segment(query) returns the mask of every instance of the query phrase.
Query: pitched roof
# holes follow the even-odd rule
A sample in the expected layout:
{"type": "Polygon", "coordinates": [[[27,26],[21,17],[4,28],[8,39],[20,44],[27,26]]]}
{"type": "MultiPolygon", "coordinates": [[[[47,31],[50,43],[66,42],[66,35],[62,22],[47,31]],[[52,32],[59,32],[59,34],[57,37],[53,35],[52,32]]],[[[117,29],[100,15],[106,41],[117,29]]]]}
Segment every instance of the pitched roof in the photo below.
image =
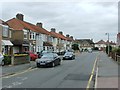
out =
{"type": "Polygon", "coordinates": [[[95,44],[94,43],[92,40],[88,39],[77,39],[75,40],[81,43],[84,43],[82,42],[86,41],[91,44],[95,44]]]}
{"type": "Polygon", "coordinates": [[[0,24],[5,25],[9,26],[8,25],[8,24],[2,20],[0,18],[0,24]]]}
{"type": "Polygon", "coordinates": [[[46,30],[35,25],[21,20],[14,18],[9,20],[8,19],[7,23],[9,26],[15,30],[20,30],[27,29],[31,30],[35,32],[39,32],[40,33],[49,35],[50,33],[46,30]]]}
{"type": "Polygon", "coordinates": [[[68,41],[73,41],[73,39],[69,37],[66,37],[68,41]]]}
{"type": "Polygon", "coordinates": [[[55,32],[50,31],[52,32],[50,32],[53,37],[59,38],[64,40],[68,40],[67,39],[65,36],[55,32]]]}
{"type": "Polygon", "coordinates": [[[96,44],[105,44],[107,43],[103,40],[99,40],[101,41],[96,42],[96,44]]]}

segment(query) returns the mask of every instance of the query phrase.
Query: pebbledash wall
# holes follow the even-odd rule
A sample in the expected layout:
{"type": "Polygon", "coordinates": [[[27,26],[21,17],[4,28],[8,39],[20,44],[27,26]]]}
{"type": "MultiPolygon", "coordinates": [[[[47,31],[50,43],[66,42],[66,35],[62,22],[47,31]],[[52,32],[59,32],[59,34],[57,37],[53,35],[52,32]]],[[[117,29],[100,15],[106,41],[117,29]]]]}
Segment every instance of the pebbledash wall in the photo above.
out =
{"type": "Polygon", "coordinates": [[[2,25],[0,25],[0,54],[2,51],[2,25]]]}

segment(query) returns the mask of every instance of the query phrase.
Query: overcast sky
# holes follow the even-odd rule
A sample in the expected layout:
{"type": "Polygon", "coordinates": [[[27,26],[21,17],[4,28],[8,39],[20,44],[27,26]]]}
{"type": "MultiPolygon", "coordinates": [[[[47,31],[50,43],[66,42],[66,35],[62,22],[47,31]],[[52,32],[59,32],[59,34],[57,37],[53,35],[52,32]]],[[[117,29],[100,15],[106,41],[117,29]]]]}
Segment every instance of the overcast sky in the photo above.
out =
{"type": "Polygon", "coordinates": [[[43,23],[43,27],[49,31],[50,31],[51,28],[56,28],[57,32],[62,31],[65,35],[68,34],[72,35],[74,38],[79,39],[93,39],[95,42],[101,40],[101,39],[106,40],[107,40],[107,35],[105,35],[105,33],[109,33],[110,35],[110,40],[115,41],[116,41],[116,35],[118,32],[118,3],[112,2],[70,2],[21,2],[23,3],[14,2],[6,3],[8,2],[2,4],[2,17],[0,17],[2,20],[6,20],[5,21],[15,17],[17,13],[21,13],[24,14],[24,20],[31,23],[36,24],[37,22],[41,22],[43,23]]]}

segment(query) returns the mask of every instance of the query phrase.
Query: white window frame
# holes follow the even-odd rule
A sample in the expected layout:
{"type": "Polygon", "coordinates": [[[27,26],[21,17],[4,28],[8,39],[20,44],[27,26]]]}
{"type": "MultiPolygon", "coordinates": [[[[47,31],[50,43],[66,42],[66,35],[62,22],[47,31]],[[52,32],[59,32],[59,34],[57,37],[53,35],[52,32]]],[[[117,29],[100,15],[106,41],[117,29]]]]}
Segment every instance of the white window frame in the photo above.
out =
{"type": "Polygon", "coordinates": [[[24,33],[24,39],[27,39],[27,35],[28,31],[24,29],[23,31],[24,33]],[[26,34],[26,38],[25,36],[26,34]]]}
{"type": "Polygon", "coordinates": [[[9,27],[4,25],[2,25],[3,29],[2,30],[2,36],[4,37],[8,37],[9,35],[9,27]]]}

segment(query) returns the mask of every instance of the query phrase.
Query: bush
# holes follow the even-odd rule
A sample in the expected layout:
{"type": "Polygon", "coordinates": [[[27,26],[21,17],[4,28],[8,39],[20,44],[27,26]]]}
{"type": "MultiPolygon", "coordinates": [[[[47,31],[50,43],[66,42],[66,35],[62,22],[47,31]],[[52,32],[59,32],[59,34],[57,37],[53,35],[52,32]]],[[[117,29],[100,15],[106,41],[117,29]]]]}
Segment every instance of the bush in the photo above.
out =
{"type": "Polygon", "coordinates": [[[120,46],[117,50],[117,55],[120,55],[120,46]]]}
{"type": "Polygon", "coordinates": [[[11,56],[7,55],[4,55],[4,59],[3,60],[5,65],[7,65],[11,64],[11,56]]]}
{"type": "MultiPolygon", "coordinates": [[[[109,52],[113,51],[112,50],[112,46],[109,46],[109,52]]],[[[106,52],[108,55],[108,45],[106,48],[106,52]]]]}

